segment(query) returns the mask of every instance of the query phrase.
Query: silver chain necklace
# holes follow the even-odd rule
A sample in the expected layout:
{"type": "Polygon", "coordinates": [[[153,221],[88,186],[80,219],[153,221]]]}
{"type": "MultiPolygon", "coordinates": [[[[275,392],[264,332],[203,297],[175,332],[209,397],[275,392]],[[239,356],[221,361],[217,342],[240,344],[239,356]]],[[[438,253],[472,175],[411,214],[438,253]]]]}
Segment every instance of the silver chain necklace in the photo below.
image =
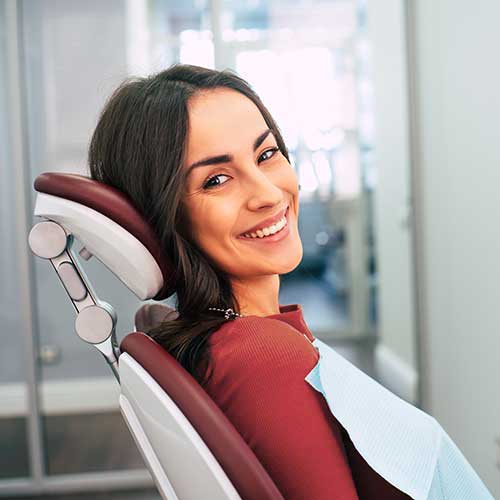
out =
{"type": "Polygon", "coordinates": [[[232,308],[224,309],[216,308],[210,307],[212,308],[208,308],[208,310],[213,310],[223,312],[225,313],[225,319],[234,319],[237,317],[244,317],[245,315],[240,314],[236,312],[234,312],[232,308]]]}

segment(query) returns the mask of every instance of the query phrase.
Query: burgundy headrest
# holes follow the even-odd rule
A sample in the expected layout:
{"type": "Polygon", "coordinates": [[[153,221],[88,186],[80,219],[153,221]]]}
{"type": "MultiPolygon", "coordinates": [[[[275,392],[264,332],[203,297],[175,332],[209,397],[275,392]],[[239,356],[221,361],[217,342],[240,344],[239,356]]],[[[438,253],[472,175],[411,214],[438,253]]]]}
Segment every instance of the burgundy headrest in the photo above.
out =
{"type": "Polygon", "coordinates": [[[126,352],[136,360],[154,379],[177,405],[196,430],[213,454],[242,498],[246,500],[283,500],[283,497],[274,483],[253,452],[226,416],[192,376],[177,361],[174,357],[144,333],[135,332],[126,336],[120,344],[121,352],[126,352]]]}
{"type": "Polygon", "coordinates": [[[48,172],[38,175],[34,182],[35,191],[52,195],[79,203],[95,210],[112,220],[139,240],[148,250],[156,261],[161,270],[163,277],[163,287],[153,300],[162,300],[173,294],[175,290],[173,267],[170,262],[161,251],[160,244],[154,231],[124,193],[113,187],[97,181],[85,176],[71,173],[48,172]]]}

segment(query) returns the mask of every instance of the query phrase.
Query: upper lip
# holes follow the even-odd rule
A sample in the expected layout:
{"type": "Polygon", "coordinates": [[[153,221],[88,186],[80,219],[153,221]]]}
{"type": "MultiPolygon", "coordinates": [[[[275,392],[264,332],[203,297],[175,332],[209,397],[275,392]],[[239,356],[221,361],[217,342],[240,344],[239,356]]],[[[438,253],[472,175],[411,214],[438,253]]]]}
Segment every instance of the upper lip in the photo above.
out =
{"type": "Polygon", "coordinates": [[[243,235],[248,233],[257,232],[255,231],[261,228],[268,227],[278,222],[285,214],[288,207],[288,205],[283,208],[275,215],[271,217],[267,218],[263,220],[258,224],[248,229],[242,233],[240,234],[243,235]]]}

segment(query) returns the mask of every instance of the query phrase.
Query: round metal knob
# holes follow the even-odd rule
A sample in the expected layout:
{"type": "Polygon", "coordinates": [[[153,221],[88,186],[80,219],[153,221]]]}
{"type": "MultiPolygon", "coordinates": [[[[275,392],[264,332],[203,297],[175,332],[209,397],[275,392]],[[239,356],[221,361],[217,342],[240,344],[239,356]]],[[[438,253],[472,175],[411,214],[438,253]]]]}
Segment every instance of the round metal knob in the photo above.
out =
{"type": "Polygon", "coordinates": [[[113,331],[114,325],[113,319],[110,313],[105,309],[96,305],[92,305],[80,311],[75,320],[75,328],[78,335],[81,339],[91,344],[98,344],[103,342],[109,338],[113,331]]]}
{"type": "Polygon", "coordinates": [[[28,239],[29,246],[34,254],[41,258],[48,259],[52,259],[63,253],[66,248],[67,242],[67,236],[62,226],[52,221],[38,222],[31,230],[28,239]]]}

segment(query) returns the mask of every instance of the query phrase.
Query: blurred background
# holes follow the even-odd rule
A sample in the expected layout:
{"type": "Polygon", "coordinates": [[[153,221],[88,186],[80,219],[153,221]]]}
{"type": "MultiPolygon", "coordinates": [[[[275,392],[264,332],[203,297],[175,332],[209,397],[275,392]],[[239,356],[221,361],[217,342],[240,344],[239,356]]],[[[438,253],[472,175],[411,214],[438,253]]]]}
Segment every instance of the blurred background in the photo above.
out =
{"type": "MultiPolygon", "coordinates": [[[[500,16],[500,4],[492,0],[476,3],[459,0],[275,0],[105,0],[0,0],[0,228],[3,236],[0,254],[0,319],[3,325],[0,355],[0,497],[24,498],[44,494],[51,498],[128,498],[136,500],[160,498],[118,410],[118,387],[103,359],[74,333],[74,311],[52,267],[31,255],[26,239],[33,222],[33,179],[44,170],[87,174],[86,155],[90,137],[105,99],[125,77],[157,72],[177,62],[235,71],[252,85],[279,124],[301,184],[299,226],[305,254],[299,267],[281,280],[280,304],[301,303],[310,331],[399,396],[437,418],[494,495],[500,497],[500,309],[496,303],[500,296],[500,234],[496,229],[500,157],[499,149],[500,73],[493,50],[500,42],[496,21],[500,16]]],[[[133,314],[142,303],[94,258],[83,266],[100,297],[117,308],[119,339],[133,330],[133,314]]]]}

